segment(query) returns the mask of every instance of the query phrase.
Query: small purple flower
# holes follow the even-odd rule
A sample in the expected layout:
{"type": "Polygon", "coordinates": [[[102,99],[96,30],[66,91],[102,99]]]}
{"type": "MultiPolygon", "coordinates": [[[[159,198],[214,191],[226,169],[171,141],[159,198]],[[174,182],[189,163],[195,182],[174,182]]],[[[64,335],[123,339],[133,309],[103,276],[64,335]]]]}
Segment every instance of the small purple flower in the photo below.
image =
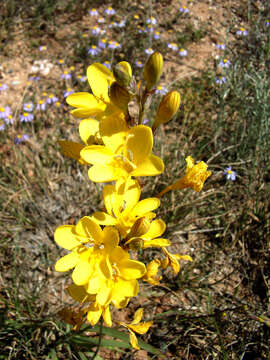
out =
{"type": "Polygon", "coordinates": [[[71,73],[67,70],[66,70],[61,74],[61,78],[65,80],[71,79],[72,77],[71,73]]]}
{"type": "Polygon", "coordinates": [[[145,48],[145,53],[148,55],[150,55],[154,53],[154,50],[151,48],[147,48],[146,50],[145,48]]]}
{"type": "Polygon", "coordinates": [[[144,66],[142,62],[138,60],[135,62],[135,64],[138,68],[142,68],[144,66]]]}
{"type": "Polygon", "coordinates": [[[39,81],[40,80],[40,76],[30,76],[29,79],[29,81],[39,81]]]}
{"type": "Polygon", "coordinates": [[[0,83],[0,91],[4,91],[8,89],[8,85],[6,84],[4,84],[0,83]]]}
{"type": "Polygon", "coordinates": [[[236,34],[239,36],[247,36],[248,35],[248,31],[246,30],[244,29],[246,28],[241,27],[237,32],[236,30],[236,34]]]}
{"type": "Polygon", "coordinates": [[[85,82],[87,79],[87,77],[83,75],[78,75],[77,78],[80,82],[85,82]]]}
{"type": "Polygon", "coordinates": [[[26,122],[32,122],[34,118],[34,115],[32,113],[24,112],[25,113],[21,114],[19,118],[21,123],[26,122]]]}
{"type": "Polygon", "coordinates": [[[226,78],[223,76],[217,76],[216,79],[216,84],[221,85],[225,83],[226,83],[226,78]]]}
{"type": "Polygon", "coordinates": [[[174,51],[178,51],[178,45],[175,43],[168,43],[168,48],[169,48],[174,51]]]}
{"type": "Polygon", "coordinates": [[[28,112],[32,112],[34,107],[33,103],[24,103],[23,108],[24,111],[28,112]]]}
{"type": "Polygon", "coordinates": [[[223,60],[222,59],[219,63],[219,66],[223,68],[229,68],[229,67],[231,64],[230,60],[226,59],[223,60]]]}
{"type": "Polygon", "coordinates": [[[269,27],[270,25],[270,20],[268,20],[265,22],[265,26],[269,27]]]}
{"type": "Polygon", "coordinates": [[[168,91],[169,90],[165,87],[161,85],[157,86],[157,87],[155,91],[155,93],[161,95],[165,95],[168,91]]]}
{"type": "Polygon", "coordinates": [[[3,131],[5,128],[6,124],[2,121],[0,119],[0,131],[3,131]]]}
{"type": "Polygon", "coordinates": [[[98,18],[97,22],[100,23],[104,23],[105,22],[105,18],[101,17],[99,18],[98,18]]]}
{"type": "Polygon", "coordinates": [[[103,64],[104,66],[110,70],[111,68],[111,66],[109,61],[105,61],[103,64]]]}
{"type": "Polygon", "coordinates": [[[45,51],[47,50],[47,46],[40,46],[39,49],[40,52],[45,51]]]}
{"type": "Polygon", "coordinates": [[[155,28],[150,24],[144,29],[144,33],[146,33],[150,32],[150,33],[154,32],[155,28]]]}
{"type": "Polygon", "coordinates": [[[149,18],[146,20],[147,25],[148,24],[156,25],[157,24],[157,20],[153,17],[149,18]]]}
{"type": "Polygon", "coordinates": [[[224,176],[225,175],[227,180],[230,180],[235,181],[236,179],[236,172],[232,170],[232,167],[230,166],[226,168],[224,172],[224,176]]]}
{"type": "Polygon", "coordinates": [[[7,107],[0,107],[0,119],[2,119],[6,118],[11,114],[11,110],[9,106],[5,106],[7,107]]]}
{"type": "Polygon", "coordinates": [[[105,39],[99,39],[98,43],[98,47],[102,49],[106,48],[106,46],[107,40],[105,39]]]}
{"type": "Polygon", "coordinates": [[[160,32],[159,31],[155,31],[153,35],[153,38],[156,40],[160,39],[160,32]]]}
{"type": "Polygon", "coordinates": [[[21,135],[17,135],[14,139],[14,143],[17,145],[23,143],[29,139],[29,135],[25,134],[21,135]]]}
{"type": "Polygon", "coordinates": [[[11,114],[9,115],[5,118],[3,119],[7,126],[8,125],[13,124],[14,120],[12,115],[11,114]]]}
{"type": "Polygon", "coordinates": [[[118,23],[118,27],[121,28],[125,27],[126,23],[126,22],[127,21],[123,20],[118,23]]]}
{"type": "Polygon", "coordinates": [[[88,50],[88,54],[92,55],[90,56],[95,56],[99,54],[100,50],[96,45],[92,45],[88,50]]]}
{"type": "Polygon", "coordinates": [[[65,98],[70,95],[74,93],[74,92],[75,91],[70,88],[66,88],[68,89],[64,92],[64,96],[65,98]]]}
{"type": "Polygon", "coordinates": [[[225,50],[226,49],[226,45],[223,43],[217,43],[216,46],[217,49],[221,50],[225,50]]]}
{"type": "Polygon", "coordinates": [[[185,6],[183,6],[179,8],[179,11],[184,14],[188,14],[189,13],[189,9],[185,6]]]}
{"type": "Polygon", "coordinates": [[[121,48],[121,46],[118,42],[114,41],[109,41],[108,46],[108,48],[113,49],[121,48]]]}
{"type": "Polygon", "coordinates": [[[98,11],[94,8],[93,8],[87,12],[90,14],[88,15],[93,16],[98,16],[98,11]]]}
{"type": "Polygon", "coordinates": [[[58,97],[57,97],[53,94],[49,94],[47,100],[46,99],[47,104],[52,104],[58,101],[58,97]]]}
{"type": "Polygon", "coordinates": [[[187,50],[186,50],[183,48],[182,47],[179,51],[179,55],[182,57],[187,56],[187,50]]]}
{"type": "Polygon", "coordinates": [[[91,31],[92,33],[92,35],[96,35],[100,34],[101,30],[98,26],[93,26],[91,31]]]}
{"type": "Polygon", "coordinates": [[[39,100],[38,105],[37,103],[36,109],[41,111],[45,111],[46,109],[47,104],[46,103],[44,100],[39,100]]]}
{"type": "Polygon", "coordinates": [[[149,119],[145,118],[147,119],[143,119],[142,122],[143,125],[147,125],[149,123],[149,119]]]}
{"type": "Polygon", "coordinates": [[[115,15],[116,12],[115,11],[112,7],[107,7],[109,8],[105,9],[105,11],[104,11],[106,15],[115,15]]]}

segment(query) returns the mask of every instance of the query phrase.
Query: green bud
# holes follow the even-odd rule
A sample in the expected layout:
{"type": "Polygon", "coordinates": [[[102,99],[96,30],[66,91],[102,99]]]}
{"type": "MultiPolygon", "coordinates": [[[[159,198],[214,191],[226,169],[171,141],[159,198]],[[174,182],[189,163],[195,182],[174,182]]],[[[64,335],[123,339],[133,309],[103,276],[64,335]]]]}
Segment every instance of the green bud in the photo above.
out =
{"type": "Polygon", "coordinates": [[[123,87],[128,87],[132,78],[132,71],[131,67],[129,63],[125,61],[124,61],[117,63],[113,70],[113,73],[117,83],[123,87]]]}

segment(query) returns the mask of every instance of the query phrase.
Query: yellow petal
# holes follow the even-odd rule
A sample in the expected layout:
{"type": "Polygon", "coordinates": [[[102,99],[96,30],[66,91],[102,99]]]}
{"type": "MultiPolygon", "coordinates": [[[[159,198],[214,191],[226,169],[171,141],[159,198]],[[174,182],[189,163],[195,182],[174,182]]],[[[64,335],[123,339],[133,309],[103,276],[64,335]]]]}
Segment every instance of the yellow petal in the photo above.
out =
{"type": "Polygon", "coordinates": [[[79,258],[78,254],[75,252],[71,252],[70,254],[66,255],[58,260],[55,265],[55,270],[59,272],[64,272],[69,270],[75,267],[78,262],[79,258]]]}
{"type": "Polygon", "coordinates": [[[143,308],[140,308],[136,310],[134,314],[134,319],[131,324],[137,324],[141,321],[143,314],[143,308]]]}
{"type": "Polygon", "coordinates": [[[110,254],[117,246],[119,242],[119,237],[117,229],[111,226],[108,226],[103,229],[103,242],[105,246],[107,253],[110,254]]]}
{"type": "Polygon", "coordinates": [[[99,122],[95,119],[85,119],[81,121],[79,125],[79,133],[82,140],[86,145],[91,145],[95,143],[97,134],[99,133],[99,122]]]}
{"type": "Polygon", "coordinates": [[[105,165],[100,165],[96,164],[91,167],[88,172],[89,179],[94,182],[109,182],[117,180],[119,172],[114,168],[116,167],[105,165]]]}
{"type": "Polygon", "coordinates": [[[128,325],[128,328],[131,329],[137,333],[141,334],[145,334],[149,329],[150,327],[153,323],[153,321],[148,321],[150,322],[146,322],[135,325],[131,324],[128,325]]]}
{"type": "Polygon", "coordinates": [[[114,153],[115,153],[124,145],[126,137],[128,133],[129,127],[128,129],[125,119],[122,117],[118,116],[113,118],[104,117],[100,122],[100,134],[105,145],[114,153]]]}
{"type": "Polygon", "coordinates": [[[58,143],[60,145],[61,149],[61,151],[63,155],[76,160],[84,164],[88,164],[82,159],[81,160],[80,152],[84,147],[84,145],[82,144],[70,141],[59,140],[58,143]]]}
{"type": "Polygon", "coordinates": [[[104,65],[98,63],[94,63],[88,67],[87,72],[87,76],[89,84],[94,95],[99,99],[107,103],[109,102],[108,89],[111,84],[114,80],[114,76],[113,75],[104,65]]]}
{"type": "Polygon", "coordinates": [[[99,224],[106,225],[115,225],[117,224],[117,220],[112,216],[104,212],[96,212],[91,215],[91,216],[94,220],[95,221],[99,224]]]}
{"type": "Polygon", "coordinates": [[[80,241],[76,240],[76,236],[74,232],[75,226],[73,225],[64,225],[57,228],[54,234],[54,238],[57,244],[62,247],[68,250],[72,250],[74,248],[78,247],[81,243],[80,241]]]}
{"type": "Polygon", "coordinates": [[[125,280],[129,280],[141,278],[146,272],[146,268],[144,264],[141,262],[133,260],[122,260],[118,265],[118,267],[121,273],[121,275],[125,280]]]}
{"type": "Polygon", "coordinates": [[[94,108],[81,108],[75,109],[70,111],[71,115],[72,115],[77,118],[82,119],[88,118],[92,116],[98,116],[104,113],[104,105],[102,109],[101,105],[94,108]]]}
{"type": "Polygon", "coordinates": [[[87,314],[87,319],[90,323],[93,326],[97,324],[101,316],[102,312],[102,307],[95,303],[94,304],[90,304],[92,305],[90,306],[87,314]]]}
{"type": "Polygon", "coordinates": [[[75,284],[71,284],[67,289],[68,294],[75,300],[81,303],[84,303],[89,302],[95,300],[95,296],[91,295],[88,294],[85,289],[84,286],[78,286],[75,284]]]}
{"type": "Polygon", "coordinates": [[[137,180],[131,179],[130,179],[125,183],[127,183],[126,186],[125,191],[123,195],[123,200],[125,203],[125,213],[129,212],[138,202],[141,194],[141,189],[139,184],[137,180]]]}
{"type": "Polygon", "coordinates": [[[138,344],[138,341],[136,336],[134,332],[129,329],[130,337],[129,336],[130,342],[130,343],[134,349],[139,350],[140,348],[138,344]]]}
{"type": "Polygon", "coordinates": [[[144,243],[143,248],[156,247],[163,247],[170,246],[171,244],[169,240],[162,238],[154,238],[156,239],[149,240],[145,240],[144,243]]]}
{"type": "Polygon", "coordinates": [[[132,211],[132,214],[136,216],[141,217],[145,214],[154,210],[160,206],[160,200],[157,198],[147,198],[143,200],[142,200],[136,204],[132,211]]]}
{"type": "Polygon", "coordinates": [[[78,285],[86,285],[89,280],[91,276],[92,272],[89,262],[83,261],[79,261],[76,266],[72,274],[72,278],[75,284],[78,285]]]}
{"type": "Polygon", "coordinates": [[[101,228],[100,227],[94,220],[87,216],[86,216],[79,220],[79,221],[77,225],[76,226],[76,233],[89,240],[91,240],[95,242],[96,243],[102,243],[103,239],[103,233],[101,228]]]}
{"type": "Polygon", "coordinates": [[[66,98],[66,102],[71,106],[78,108],[87,108],[96,107],[99,103],[99,101],[91,94],[87,92],[78,92],[70,95],[66,98]]]}
{"type": "Polygon", "coordinates": [[[114,155],[109,149],[104,146],[100,145],[92,145],[90,146],[84,147],[81,152],[80,155],[86,162],[90,164],[94,164],[103,165],[112,161],[114,155]]]}
{"type": "Polygon", "coordinates": [[[109,306],[106,306],[103,310],[102,314],[105,324],[109,327],[113,326],[112,325],[112,323],[111,316],[109,306]]]}
{"type": "Polygon", "coordinates": [[[132,176],[153,176],[161,174],[164,170],[164,164],[162,160],[158,157],[154,155],[150,155],[149,157],[145,159],[142,163],[138,164],[136,169],[132,171],[132,176]]]}
{"type": "Polygon", "coordinates": [[[96,300],[96,302],[102,306],[105,306],[109,304],[111,300],[112,290],[110,287],[103,287],[99,292],[97,295],[96,300]]]}
{"type": "Polygon", "coordinates": [[[164,232],[166,228],[166,226],[165,222],[161,219],[156,219],[151,222],[150,227],[147,233],[144,234],[143,237],[144,240],[148,240],[156,238],[162,235],[164,232]]]}
{"type": "MultiPolygon", "coordinates": [[[[104,204],[108,213],[108,214],[112,215],[115,213],[113,212],[115,205],[115,201],[114,197],[115,191],[115,187],[112,185],[105,185],[102,192],[103,196],[104,204]]],[[[117,203],[116,207],[118,208],[119,207],[118,200],[117,203]]]]}
{"type": "Polygon", "coordinates": [[[130,129],[127,139],[126,144],[127,152],[131,161],[137,166],[143,162],[147,158],[148,158],[151,153],[153,145],[153,136],[151,128],[144,125],[139,125],[130,129]]]}
{"type": "MultiPolygon", "coordinates": [[[[126,298],[137,296],[139,289],[138,281],[136,280],[125,280],[119,277],[118,277],[115,282],[112,295],[112,300],[118,304],[119,305],[121,302],[126,301],[126,298]]],[[[123,307],[125,306],[117,306],[119,307],[123,307]]]]}

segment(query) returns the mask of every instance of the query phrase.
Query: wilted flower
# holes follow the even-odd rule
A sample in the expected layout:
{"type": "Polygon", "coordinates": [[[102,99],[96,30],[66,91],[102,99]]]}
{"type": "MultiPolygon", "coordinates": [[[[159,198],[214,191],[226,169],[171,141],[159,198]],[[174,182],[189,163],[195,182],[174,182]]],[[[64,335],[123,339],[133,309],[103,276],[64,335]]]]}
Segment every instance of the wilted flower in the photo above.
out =
{"type": "Polygon", "coordinates": [[[29,139],[29,135],[25,134],[21,135],[17,135],[14,139],[14,143],[17,145],[24,142],[29,139]]]}
{"type": "Polygon", "coordinates": [[[236,172],[232,170],[232,166],[230,166],[226,168],[224,172],[224,176],[225,175],[227,180],[230,180],[235,181],[236,179],[236,172]]]}
{"type": "Polygon", "coordinates": [[[187,50],[186,50],[183,48],[182,47],[179,51],[179,55],[182,57],[187,56],[187,50]]]}
{"type": "Polygon", "coordinates": [[[25,113],[21,114],[19,118],[20,118],[20,122],[32,122],[34,118],[34,115],[32,113],[24,112],[25,113]]]}

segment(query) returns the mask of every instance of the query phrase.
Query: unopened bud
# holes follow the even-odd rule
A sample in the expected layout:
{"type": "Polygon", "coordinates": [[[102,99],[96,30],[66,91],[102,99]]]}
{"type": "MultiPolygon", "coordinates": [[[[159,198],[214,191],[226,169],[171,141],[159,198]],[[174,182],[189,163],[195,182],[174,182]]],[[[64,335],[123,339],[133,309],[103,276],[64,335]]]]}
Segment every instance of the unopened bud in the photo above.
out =
{"type": "Polygon", "coordinates": [[[116,106],[122,110],[125,111],[127,110],[128,104],[131,99],[131,95],[129,93],[124,87],[120,86],[117,82],[113,82],[111,86],[110,87],[109,95],[111,100],[115,106],[116,106]]]}
{"type": "Polygon", "coordinates": [[[127,247],[131,250],[133,250],[137,251],[143,248],[143,240],[140,238],[132,238],[132,239],[128,241],[128,242],[124,244],[129,246],[127,247]]]}
{"type": "Polygon", "coordinates": [[[175,91],[171,91],[164,96],[159,106],[154,123],[152,128],[153,132],[160,124],[165,123],[166,123],[175,115],[179,108],[181,99],[179,92],[175,91]]]}
{"type": "Polygon", "coordinates": [[[124,61],[117,63],[113,70],[113,72],[116,82],[123,87],[128,87],[132,78],[132,71],[131,67],[129,63],[125,61],[124,61]]]}
{"type": "Polygon", "coordinates": [[[163,58],[160,52],[154,52],[149,58],[146,63],[144,67],[144,78],[146,82],[146,87],[148,91],[152,89],[158,82],[162,73],[163,67],[163,58]]]}
{"type": "Polygon", "coordinates": [[[135,223],[133,225],[128,235],[129,240],[130,239],[134,237],[139,237],[143,235],[148,231],[150,226],[150,222],[144,217],[140,217],[142,218],[137,219],[135,223]]]}

